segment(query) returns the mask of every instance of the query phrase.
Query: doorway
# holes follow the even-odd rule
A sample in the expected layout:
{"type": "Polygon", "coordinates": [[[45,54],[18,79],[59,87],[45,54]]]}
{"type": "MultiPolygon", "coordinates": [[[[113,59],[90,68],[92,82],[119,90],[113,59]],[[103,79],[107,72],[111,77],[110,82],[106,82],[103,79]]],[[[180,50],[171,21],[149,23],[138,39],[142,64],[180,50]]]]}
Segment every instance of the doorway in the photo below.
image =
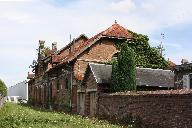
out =
{"type": "Polygon", "coordinates": [[[90,117],[94,117],[96,114],[96,92],[94,91],[95,92],[90,92],[90,117]]]}

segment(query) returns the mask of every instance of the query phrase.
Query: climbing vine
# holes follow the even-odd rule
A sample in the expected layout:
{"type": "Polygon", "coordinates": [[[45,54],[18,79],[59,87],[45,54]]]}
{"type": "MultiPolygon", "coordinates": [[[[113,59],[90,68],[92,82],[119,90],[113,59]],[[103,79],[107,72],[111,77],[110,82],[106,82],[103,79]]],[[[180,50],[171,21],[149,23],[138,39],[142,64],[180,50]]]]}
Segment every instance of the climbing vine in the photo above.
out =
{"type": "MultiPolygon", "coordinates": [[[[135,62],[137,67],[150,68],[152,68],[157,69],[155,68],[165,69],[169,66],[168,63],[159,51],[159,48],[157,47],[151,47],[149,44],[149,40],[148,36],[140,34],[139,34],[129,31],[129,32],[133,34],[133,39],[131,40],[126,41],[126,42],[128,46],[129,47],[134,50],[135,54],[135,62]]],[[[120,49],[123,42],[121,41],[117,41],[116,44],[117,48],[120,49]]]]}

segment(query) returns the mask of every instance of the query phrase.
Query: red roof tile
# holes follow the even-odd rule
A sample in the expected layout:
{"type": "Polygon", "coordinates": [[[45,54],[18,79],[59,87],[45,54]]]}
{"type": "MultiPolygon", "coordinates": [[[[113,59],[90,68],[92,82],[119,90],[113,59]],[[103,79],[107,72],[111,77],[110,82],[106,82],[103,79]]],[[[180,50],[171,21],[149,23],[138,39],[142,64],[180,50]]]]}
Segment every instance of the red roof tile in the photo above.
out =
{"type": "Polygon", "coordinates": [[[130,32],[129,33],[127,29],[123,27],[116,23],[114,24],[106,30],[102,32],[102,35],[105,36],[112,37],[121,38],[125,38],[130,39],[128,38],[133,38],[132,34],[130,32]]]}
{"type": "Polygon", "coordinates": [[[58,63],[59,61],[59,56],[54,54],[52,56],[52,63],[58,63]]]}
{"type": "Polygon", "coordinates": [[[89,47],[92,45],[93,42],[103,37],[108,37],[119,38],[123,38],[128,39],[133,38],[132,34],[125,28],[116,23],[114,24],[110,27],[104,31],[103,31],[89,39],[80,45],[79,48],[74,50],[71,54],[64,56],[59,56],[61,64],[74,59],[75,58],[89,47]]]}
{"type": "Polygon", "coordinates": [[[110,27],[104,31],[103,31],[100,33],[94,36],[83,43],[78,49],[74,50],[72,54],[71,53],[70,58],[68,55],[68,59],[67,57],[66,61],[69,61],[69,59],[71,60],[77,56],[75,55],[77,55],[87,49],[85,48],[87,47],[94,41],[101,38],[102,37],[108,37],[119,38],[123,38],[128,39],[133,38],[133,35],[125,28],[116,23],[114,24],[110,27]]]}

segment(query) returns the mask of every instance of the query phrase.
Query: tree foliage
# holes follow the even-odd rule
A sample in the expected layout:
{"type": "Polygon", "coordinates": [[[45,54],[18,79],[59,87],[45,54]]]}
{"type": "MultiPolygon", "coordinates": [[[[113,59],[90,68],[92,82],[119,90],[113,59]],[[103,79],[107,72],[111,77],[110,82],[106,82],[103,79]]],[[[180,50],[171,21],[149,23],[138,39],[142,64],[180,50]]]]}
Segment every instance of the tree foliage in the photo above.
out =
{"type": "MultiPolygon", "coordinates": [[[[152,68],[157,68],[164,69],[168,67],[168,63],[162,55],[160,51],[159,52],[159,47],[151,47],[149,44],[149,40],[148,36],[131,32],[133,35],[134,39],[127,41],[128,46],[134,50],[136,54],[135,58],[136,64],[137,67],[152,68]]],[[[117,45],[118,47],[118,44],[117,45]]]]}
{"type": "Polygon", "coordinates": [[[133,38],[134,39],[123,42],[122,41],[116,42],[116,48],[120,50],[120,54],[118,55],[117,60],[113,60],[110,62],[108,62],[108,64],[112,63],[112,82],[109,88],[110,91],[113,92],[128,90],[135,90],[136,88],[136,82],[135,84],[136,78],[136,66],[139,67],[148,68],[152,68],[156,69],[157,68],[164,69],[168,69],[169,65],[168,63],[163,56],[162,52],[165,50],[162,46],[152,47],[149,44],[149,40],[148,36],[140,34],[139,34],[129,31],[129,32],[133,34],[133,38]]]}
{"type": "Polygon", "coordinates": [[[135,55],[134,51],[130,48],[128,46],[126,42],[120,46],[120,52],[117,58],[117,61],[113,63],[112,70],[112,82],[109,88],[110,92],[115,92],[129,90],[136,90],[136,70],[135,59],[135,55]]]}
{"type": "Polygon", "coordinates": [[[6,96],[7,94],[7,88],[4,82],[0,79],[0,92],[2,96],[6,96]]]}

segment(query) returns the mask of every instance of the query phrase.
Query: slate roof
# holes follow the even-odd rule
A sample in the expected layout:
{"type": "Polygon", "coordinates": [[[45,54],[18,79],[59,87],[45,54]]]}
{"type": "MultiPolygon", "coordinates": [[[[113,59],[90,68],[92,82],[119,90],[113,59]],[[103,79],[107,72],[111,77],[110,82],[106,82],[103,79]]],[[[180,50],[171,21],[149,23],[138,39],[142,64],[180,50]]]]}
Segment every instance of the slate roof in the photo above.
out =
{"type": "Polygon", "coordinates": [[[90,63],[89,65],[92,72],[96,81],[96,82],[100,84],[101,83],[110,83],[111,79],[112,66],[111,65],[99,64],[90,63]]]}
{"type": "MultiPolygon", "coordinates": [[[[137,85],[144,86],[142,85],[146,86],[163,87],[174,87],[174,73],[169,70],[156,69],[146,68],[137,68],[136,71],[136,81],[137,85]]],[[[97,83],[99,84],[104,83],[110,83],[111,79],[112,66],[111,65],[99,64],[94,63],[90,63],[89,65],[93,74],[95,78],[97,83]]]]}
{"type": "Polygon", "coordinates": [[[174,87],[174,73],[170,70],[155,69],[147,68],[137,68],[136,81],[137,85],[155,86],[162,87],[174,87]]]}

